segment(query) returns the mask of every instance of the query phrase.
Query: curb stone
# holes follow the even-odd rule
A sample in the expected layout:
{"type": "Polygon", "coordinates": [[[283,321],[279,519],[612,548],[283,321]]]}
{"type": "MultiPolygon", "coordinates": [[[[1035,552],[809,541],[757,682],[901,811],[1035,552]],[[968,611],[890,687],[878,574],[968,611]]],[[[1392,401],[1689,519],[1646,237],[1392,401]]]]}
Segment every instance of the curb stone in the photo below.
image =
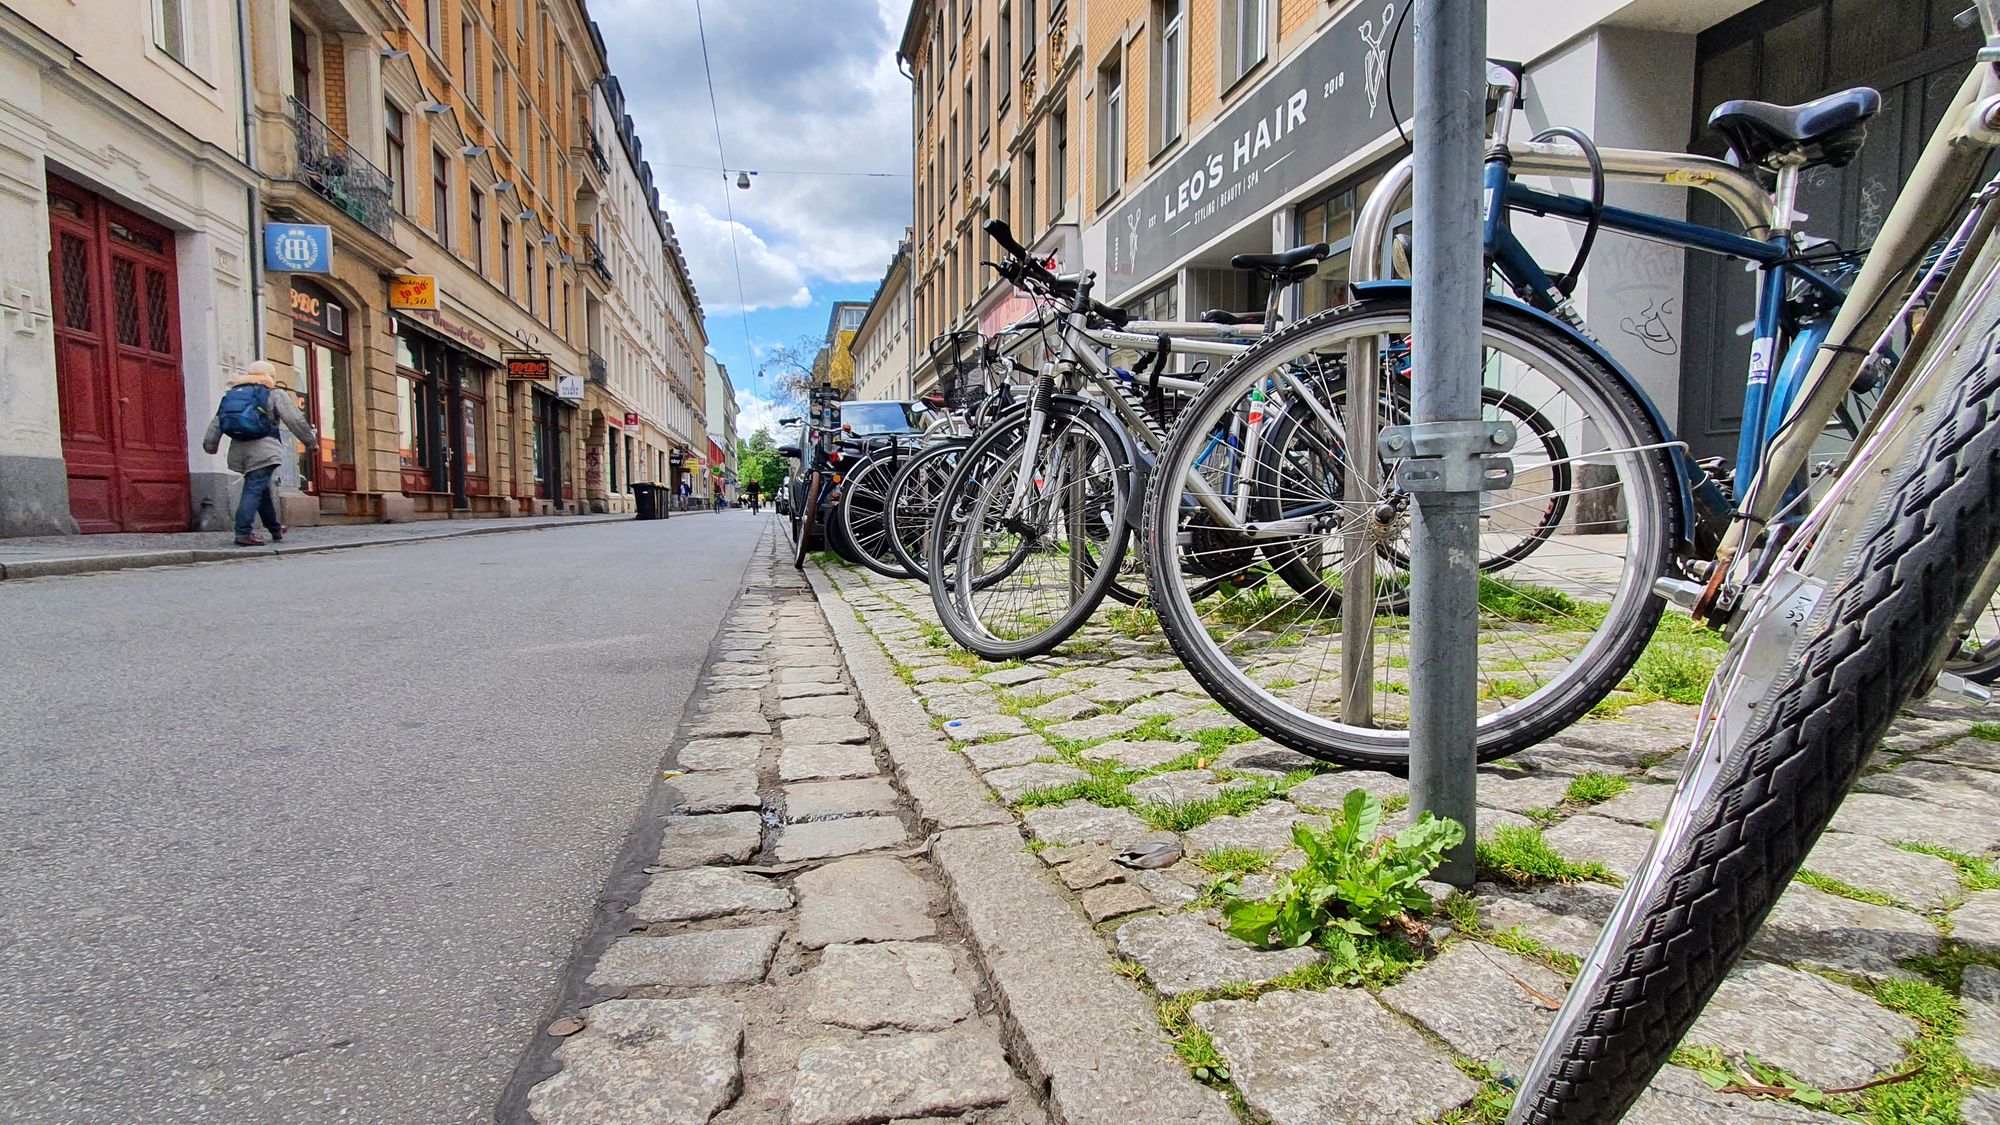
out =
{"type": "Polygon", "coordinates": [[[1128,1125],[1136,1119],[1161,1125],[1232,1125],[1237,1120],[1224,1096],[1194,1081],[1173,1051],[1148,999],[1133,984],[1106,971],[1110,952],[1073,905],[1051,882],[1043,864],[1023,850],[1023,839],[1012,815],[992,801],[990,791],[962,755],[951,751],[836,588],[815,565],[806,569],[858,692],[887,749],[897,781],[915,802],[924,828],[935,833],[930,852],[947,885],[953,915],[963,926],[997,996],[1011,1054],[1045,1090],[1051,1120],[1069,1125],[1128,1125]]]}

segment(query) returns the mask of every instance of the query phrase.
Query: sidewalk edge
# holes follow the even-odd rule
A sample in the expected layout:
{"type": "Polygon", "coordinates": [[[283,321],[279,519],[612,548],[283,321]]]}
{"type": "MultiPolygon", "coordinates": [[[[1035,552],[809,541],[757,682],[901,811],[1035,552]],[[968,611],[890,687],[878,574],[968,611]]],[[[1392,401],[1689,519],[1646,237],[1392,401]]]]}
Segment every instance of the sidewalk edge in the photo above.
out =
{"type": "Polygon", "coordinates": [[[997,997],[1010,1052],[1023,1069],[1044,1085],[1052,1120],[1063,1125],[1130,1125],[1134,1120],[1176,1125],[1234,1125],[1236,1117],[1223,1095],[1196,1082],[1178,1060],[1145,995],[1110,970],[1107,945],[1055,885],[1041,862],[1026,853],[1015,819],[991,800],[987,785],[929,724],[927,716],[844,597],[816,564],[806,571],[868,716],[883,737],[897,781],[916,800],[923,823],[935,831],[931,852],[951,894],[951,907],[997,997]]]}

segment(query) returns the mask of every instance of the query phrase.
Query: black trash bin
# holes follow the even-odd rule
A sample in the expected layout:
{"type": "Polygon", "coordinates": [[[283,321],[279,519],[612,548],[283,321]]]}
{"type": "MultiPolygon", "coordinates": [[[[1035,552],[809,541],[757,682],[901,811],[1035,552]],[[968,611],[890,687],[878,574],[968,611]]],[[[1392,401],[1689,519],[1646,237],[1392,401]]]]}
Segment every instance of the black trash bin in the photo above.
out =
{"type": "Polygon", "coordinates": [[[632,487],[634,492],[636,504],[636,518],[642,520],[664,519],[668,517],[668,512],[665,506],[665,491],[662,485],[654,483],[634,483],[632,487]]]}

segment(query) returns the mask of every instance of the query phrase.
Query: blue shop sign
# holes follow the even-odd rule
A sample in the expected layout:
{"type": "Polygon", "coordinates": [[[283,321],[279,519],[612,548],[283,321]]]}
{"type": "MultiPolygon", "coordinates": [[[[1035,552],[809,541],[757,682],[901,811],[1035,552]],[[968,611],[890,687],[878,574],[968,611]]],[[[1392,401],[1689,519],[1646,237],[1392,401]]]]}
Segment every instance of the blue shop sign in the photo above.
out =
{"type": "Polygon", "coordinates": [[[328,273],[332,265],[333,246],[330,227],[325,225],[289,224],[267,224],[264,233],[264,267],[269,270],[299,273],[328,273]]]}

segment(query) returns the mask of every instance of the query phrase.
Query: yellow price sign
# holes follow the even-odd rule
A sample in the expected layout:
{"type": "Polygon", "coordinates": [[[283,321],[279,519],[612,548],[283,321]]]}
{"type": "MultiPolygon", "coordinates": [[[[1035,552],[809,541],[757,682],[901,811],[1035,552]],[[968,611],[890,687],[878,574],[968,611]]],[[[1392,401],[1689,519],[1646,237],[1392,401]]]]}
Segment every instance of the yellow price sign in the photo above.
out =
{"type": "Polygon", "coordinates": [[[413,309],[436,310],[438,296],[435,276],[422,275],[395,275],[390,282],[390,308],[395,309],[413,309]]]}

